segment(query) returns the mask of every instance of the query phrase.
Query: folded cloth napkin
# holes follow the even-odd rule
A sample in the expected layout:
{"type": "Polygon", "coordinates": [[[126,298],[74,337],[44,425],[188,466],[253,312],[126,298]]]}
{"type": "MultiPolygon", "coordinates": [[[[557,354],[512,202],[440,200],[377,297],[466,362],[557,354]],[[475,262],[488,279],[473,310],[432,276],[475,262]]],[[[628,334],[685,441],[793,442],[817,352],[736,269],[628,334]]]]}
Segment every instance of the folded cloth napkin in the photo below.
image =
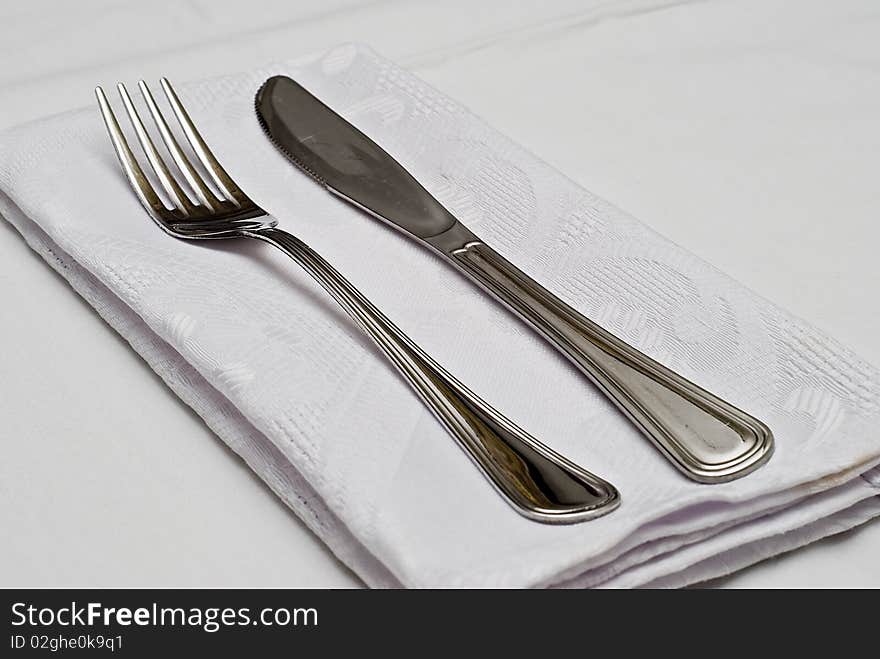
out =
{"type": "Polygon", "coordinates": [[[7,130],[0,137],[0,211],[71,284],[340,557],[371,586],[673,586],[711,578],[880,515],[880,373],[851,352],[563,176],[447,97],[363,46],[343,45],[325,53],[218,79],[177,86],[187,108],[222,163],[252,198],[325,256],[440,363],[528,430],[571,459],[617,484],[623,496],[619,511],[587,523],[554,528],[517,515],[498,495],[374,347],[309,277],[269,246],[243,241],[198,244],[170,239],[146,217],[122,175],[95,106],[7,130]],[[721,485],[698,485],[679,474],[563,357],[438,258],[332,196],[290,165],[264,137],[253,114],[253,96],[265,77],[281,73],[294,77],[390,151],[450,210],[511,260],[582,312],[665,364],[767,422],[776,434],[777,451],[768,464],[744,479],[721,485]]]}

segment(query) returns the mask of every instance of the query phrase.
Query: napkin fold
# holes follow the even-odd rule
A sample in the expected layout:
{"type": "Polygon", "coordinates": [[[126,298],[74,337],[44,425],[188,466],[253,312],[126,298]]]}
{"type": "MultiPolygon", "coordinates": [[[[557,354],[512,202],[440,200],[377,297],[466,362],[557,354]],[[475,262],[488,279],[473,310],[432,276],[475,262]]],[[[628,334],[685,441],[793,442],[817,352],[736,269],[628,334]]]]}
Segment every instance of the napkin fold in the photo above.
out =
{"type": "Polygon", "coordinates": [[[619,511],[586,523],[555,528],[526,520],[509,508],[364,335],[303,271],[267,246],[243,241],[198,244],[172,240],[147,219],[123,177],[95,106],[9,129],[0,134],[0,212],[26,239],[335,553],[371,586],[573,587],[678,586],[718,576],[880,515],[880,372],[816,329],[787,313],[554,170],[458,104],[364,46],[346,44],[325,52],[239,74],[176,86],[205,140],[248,195],[329,260],[421,346],[473,389],[554,449],[616,484],[623,497],[619,511]],[[648,354],[768,423],[776,437],[776,453],[767,465],[739,481],[707,487],[681,476],[562,356],[438,258],[328,194],[285,160],[263,136],[253,113],[253,96],[264,79],[277,73],[294,77],[392,153],[447,207],[487,242],[579,310],[648,354]]]}

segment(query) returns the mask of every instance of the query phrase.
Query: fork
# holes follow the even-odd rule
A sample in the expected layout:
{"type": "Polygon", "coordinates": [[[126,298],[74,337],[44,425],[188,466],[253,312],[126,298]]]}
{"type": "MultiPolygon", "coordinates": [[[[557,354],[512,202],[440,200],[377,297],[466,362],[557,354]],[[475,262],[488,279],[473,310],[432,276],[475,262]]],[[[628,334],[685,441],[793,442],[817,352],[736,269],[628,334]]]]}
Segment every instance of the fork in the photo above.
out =
{"type": "Polygon", "coordinates": [[[252,238],[275,246],[297,263],[327,291],[391,362],[425,404],[515,510],[533,520],[546,523],[570,523],[591,519],[616,509],[621,499],[614,485],[580,467],[534,438],[467,388],[412,341],[320,255],[295,236],[278,228],[276,220],[249,198],[231,178],[206,145],[167,78],[161,78],[161,86],[186,140],[219,193],[212,190],[181,148],[144,80],[137,83],[159,134],[183,181],[182,185],[160,155],[123,83],[116,87],[146,159],[169,200],[171,208],[164,203],[136,159],[101,87],[95,89],[100,110],[122,169],[139,200],[155,223],[169,235],[186,240],[252,238]],[[184,184],[195,198],[195,202],[184,189],[184,184]]]}

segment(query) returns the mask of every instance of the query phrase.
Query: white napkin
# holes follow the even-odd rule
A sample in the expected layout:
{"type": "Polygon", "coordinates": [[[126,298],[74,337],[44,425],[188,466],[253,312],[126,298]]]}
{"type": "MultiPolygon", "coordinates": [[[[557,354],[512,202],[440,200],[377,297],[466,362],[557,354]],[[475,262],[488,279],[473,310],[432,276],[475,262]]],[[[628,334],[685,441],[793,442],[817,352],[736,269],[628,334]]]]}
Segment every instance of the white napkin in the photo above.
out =
{"type": "Polygon", "coordinates": [[[221,161],[247,193],[341,270],[411,337],[464,382],[546,443],[618,486],[624,501],[617,512],[583,524],[555,528],[528,521],[510,509],[352,322],[296,265],[267,246],[246,241],[197,244],[170,239],[149,220],[124,181],[95,106],[57,116],[0,133],[0,212],[275,491],[366,583],[376,586],[598,586],[680,585],[717,576],[880,515],[880,373],[843,347],[580,187],[420,80],[361,46],[343,45],[330,52],[219,79],[177,86],[196,124],[221,161]],[[574,369],[534,334],[436,257],[330,195],[288,163],[263,136],[253,114],[254,93],[265,78],[278,72],[293,76],[392,152],[446,206],[490,244],[574,306],[653,357],[769,423],[776,437],[777,452],[767,465],[744,479],[722,485],[702,486],[684,478],[574,369]]]}

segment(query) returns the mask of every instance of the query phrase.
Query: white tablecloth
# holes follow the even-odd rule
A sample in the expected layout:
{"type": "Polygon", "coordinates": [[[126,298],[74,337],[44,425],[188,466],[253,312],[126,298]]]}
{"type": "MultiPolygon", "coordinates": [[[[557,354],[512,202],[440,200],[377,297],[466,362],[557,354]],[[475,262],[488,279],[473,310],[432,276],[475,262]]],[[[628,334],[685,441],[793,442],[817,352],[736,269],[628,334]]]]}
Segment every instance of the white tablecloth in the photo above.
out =
{"type": "MultiPolygon", "coordinates": [[[[289,2],[91,2],[38,2],[0,7],[0,127],[92,102],[92,86],[167,74],[178,80],[241,69],[349,39],[365,42],[410,68],[576,179],[763,294],[830,332],[874,363],[879,363],[877,290],[875,173],[880,155],[880,91],[873,78],[880,53],[870,1],[842,3],[753,1],[693,5],[657,2],[390,3],[341,2],[296,6],[289,2]]],[[[0,522],[9,532],[0,549],[0,585],[344,585],[357,583],[156,380],[123,343],[40,262],[4,223],[0,243],[3,344],[0,368],[5,376],[0,400],[5,454],[0,471],[0,522]],[[284,565],[259,559],[283,552],[297,558],[284,565]]],[[[873,525],[729,578],[732,585],[880,585],[878,525],[873,525]]]]}

